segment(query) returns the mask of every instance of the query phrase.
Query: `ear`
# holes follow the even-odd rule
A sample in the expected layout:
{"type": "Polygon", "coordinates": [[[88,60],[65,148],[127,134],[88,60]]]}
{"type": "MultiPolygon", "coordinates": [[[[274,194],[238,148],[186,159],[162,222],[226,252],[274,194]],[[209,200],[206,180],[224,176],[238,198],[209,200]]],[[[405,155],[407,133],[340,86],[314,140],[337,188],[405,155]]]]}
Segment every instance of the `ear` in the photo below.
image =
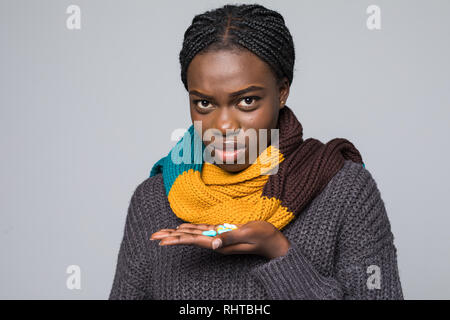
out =
{"type": "Polygon", "coordinates": [[[281,109],[285,106],[287,99],[289,95],[290,88],[289,81],[287,77],[284,77],[279,83],[278,90],[279,88],[279,92],[280,108],[281,109]]]}

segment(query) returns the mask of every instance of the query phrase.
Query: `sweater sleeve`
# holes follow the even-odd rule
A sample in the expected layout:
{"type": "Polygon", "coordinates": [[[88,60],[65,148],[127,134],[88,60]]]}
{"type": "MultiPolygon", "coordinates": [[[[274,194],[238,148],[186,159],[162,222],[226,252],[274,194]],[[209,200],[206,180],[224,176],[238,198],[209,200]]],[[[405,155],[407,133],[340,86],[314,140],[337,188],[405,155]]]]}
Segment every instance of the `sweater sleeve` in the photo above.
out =
{"type": "Polygon", "coordinates": [[[273,259],[254,268],[251,272],[266,290],[271,299],[278,300],[304,300],[327,300],[331,299],[348,300],[402,300],[403,296],[397,264],[396,248],[393,242],[394,238],[382,198],[375,182],[370,173],[365,169],[361,169],[350,189],[337,240],[337,248],[334,259],[334,273],[330,276],[323,276],[315,267],[304,253],[298,244],[291,242],[291,246],[286,255],[273,259]]]}
{"type": "Polygon", "coordinates": [[[141,202],[141,193],[142,184],[136,188],[136,189],[131,199],[126,218],[123,236],[119,250],[113,283],[109,296],[109,300],[135,300],[150,299],[146,294],[148,291],[147,285],[149,281],[148,277],[150,273],[148,269],[149,264],[147,256],[147,242],[146,226],[140,206],[141,202]]]}

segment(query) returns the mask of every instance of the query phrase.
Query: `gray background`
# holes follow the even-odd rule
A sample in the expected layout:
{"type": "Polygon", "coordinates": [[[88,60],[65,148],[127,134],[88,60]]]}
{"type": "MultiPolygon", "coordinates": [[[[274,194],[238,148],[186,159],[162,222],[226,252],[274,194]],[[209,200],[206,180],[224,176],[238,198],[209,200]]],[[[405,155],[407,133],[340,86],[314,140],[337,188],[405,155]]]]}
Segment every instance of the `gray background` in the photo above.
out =
{"type": "MultiPolygon", "coordinates": [[[[0,193],[1,197],[0,248],[0,299],[106,299],[110,290],[129,201],[136,186],[148,177],[151,166],[171,149],[170,133],[177,128],[187,128],[191,124],[187,94],[180,79],[178,57],[183,35],[195,14],[230,2],[222,1],[2,1],[0,5],[0,193]],[[81,290],[66,289],[66,267],[73,264],[81,267],[81,290]],[[66,9],[72,3],[81,7],[81,30],[68,30],[66,9]]],[[[293,83],[287,105],[293,109],[304,127],[304,138],[313,137],[325,142],[336,137],[348,138],[360,150],[367,167],[377,182],[386,206],[397,246],[399,267],[405,299],[450,299],[449,200],[450,154],[448,149],[450,105],[450,1],[309,1],[261,1],[257,2],[282,13],[294,38],[297,57],[293,83]],[[366,28],[366,8],[372,4],[380,5],[382,30],[371,31],[366,28]]]]}

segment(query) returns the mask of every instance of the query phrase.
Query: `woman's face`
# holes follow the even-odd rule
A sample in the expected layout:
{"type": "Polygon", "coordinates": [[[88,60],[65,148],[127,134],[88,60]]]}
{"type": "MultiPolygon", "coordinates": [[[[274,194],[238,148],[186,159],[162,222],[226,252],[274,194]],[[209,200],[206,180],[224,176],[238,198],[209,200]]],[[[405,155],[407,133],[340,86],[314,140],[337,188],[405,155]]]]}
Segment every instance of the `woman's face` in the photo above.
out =
{"type": "Polygon", "coordinates": [[[270,144],[271,139],[270,129],[276,129],[279,111],[285,105],[280,101],[286,101],[289,93],[289,83],[286,77],[279,84],[269,66],[257,56],[248,50],[221,50],[198,54],[194,57],[187,70],[187,80],[190,103],[190,112],[192,121],[201,121],[203,142],[207,146],[215,141],[214,148],[211,155],[222,160],[215,164],[226,171],[235,173],[243,170],[250,166],[261,152],[270,144]],[[224,141],[238,141],[238,137],[245,140],[245,146],[223,146],[224,141]],[[267,143],[260,146],[261,133],[259,129],[267,129],[266,139],[267,143]],[[256,139],[250,139],[250,135],[243,135],[249,129],[254,129],[256,133],[256,139]],[[256,143],[257,153],[248,151],[250,143],[256,143]],[[206,137],[205,132],[209,129],[215,129],[213,136],[206,137]],[[229,150],[234,151],[238,148],[237,152],[224,152],[229,150]]]}

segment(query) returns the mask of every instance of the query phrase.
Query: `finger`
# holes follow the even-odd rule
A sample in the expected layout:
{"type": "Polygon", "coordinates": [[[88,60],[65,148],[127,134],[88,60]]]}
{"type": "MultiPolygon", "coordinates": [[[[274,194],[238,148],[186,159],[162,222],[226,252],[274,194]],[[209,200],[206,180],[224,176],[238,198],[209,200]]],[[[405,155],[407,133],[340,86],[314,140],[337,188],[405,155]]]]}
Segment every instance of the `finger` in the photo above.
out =
{"type": "Polygon", "coordinates": [[[244,229],[234,229],[234,230],[222,233],[214,237],[213,244],[212,248],[215,249],[235,244],[240,243],[252,243],[249,238],[248,232],[244,229]]]}
{"type": "Polygon", "coordinates": [[[153,233],[150,238],[150,240],[153,240],[160,239],[171,234],[173,232],[171,231],[168,232],[164,231],[159,231],[154,233],[153,233]]]}
{"type": "Polygon", "coordinates": [[[190,228],[184,227],[186,228],[181,228],[176,230],[177,233],[183,233],[198,234],[202,234],[203,230],[196,228],[190,228]]]}
{"type": "Polygon", "coordinates": [[[154,233],[151,237],[151,239],[160,239],[172,236],[175,236],[185,234],[202,234],[202,231],[198,229],[191,229],[183,228],[185,229],[175,231],[163,232],[158,232],[154,233]]]}

